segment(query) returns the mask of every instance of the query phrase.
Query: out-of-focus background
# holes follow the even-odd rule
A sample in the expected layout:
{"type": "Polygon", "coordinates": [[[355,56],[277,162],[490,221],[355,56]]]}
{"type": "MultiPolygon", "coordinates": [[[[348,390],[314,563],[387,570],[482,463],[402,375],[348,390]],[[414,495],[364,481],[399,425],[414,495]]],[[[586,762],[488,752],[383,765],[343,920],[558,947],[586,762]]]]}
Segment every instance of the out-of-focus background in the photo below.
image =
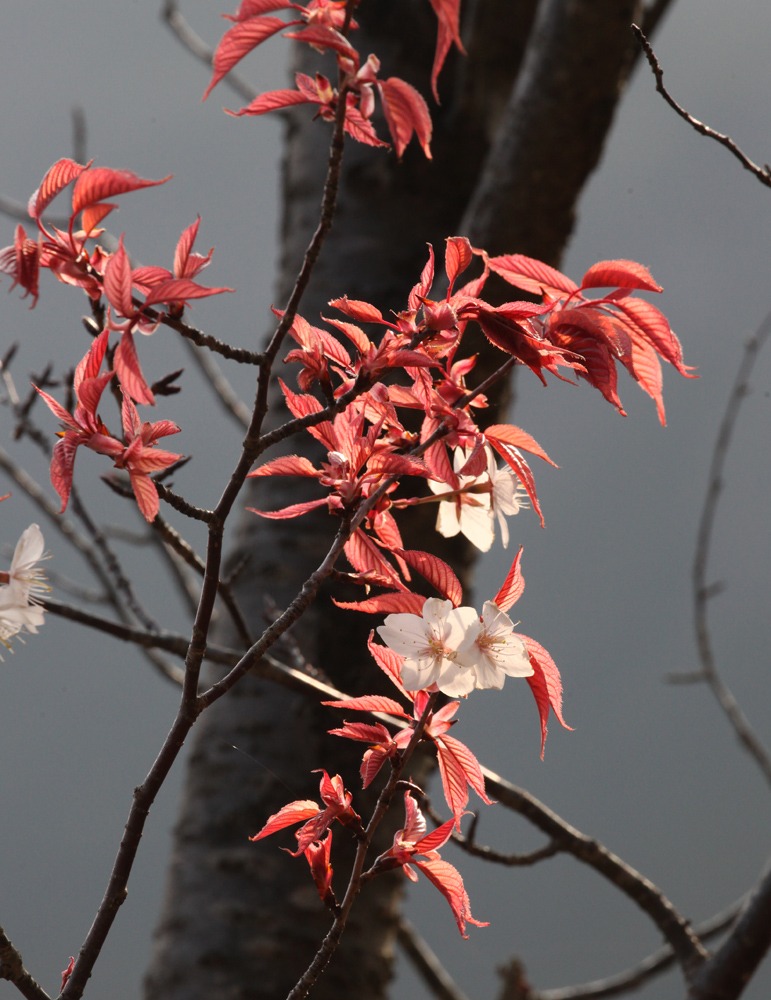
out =
{"type": "MultiPolygon", "coordinates": [[[[639,65],[619,111],[602,163],[581,200],[579,224],[562,268],[576,280],[595,260],[622,257],[643,262],[666,290],[657,302],[670,318],[701,378],[687,382],[670,369],[664,374],[668,427],[660,428],[652,402],[623,374],[618,387],[629,418],[623,419],[588,386],[541,385],[526,371],[518,381],[515,421],[534,435],[562,468],[534,468],[548,530],[528,511],[511,523],[512,547],[483,559],[475,588],[478,604],[495,593],[520,542],[527,589],[516,609],[523,631],[547,646],[563,672],[568,733],[553,724],[543,762],[539,759],[537,715],[526,685],[509,680],[503,693],[479,692],[464,705],[456,732],[492,768],[527,788],[581,830],[596,837],[662,887],[682,913],[699,922],[728,904],[753,882],[769,854],[771,795],[756,767],[744,754],[706,689],[663,684],[666,673],[696,669],[689,576],[711,449],[744,343],[771,307],[771,195],[720,147],[692,132],[657,96],[647,66],[639,65]]],[[[175,175],[165,186],[123,196],[110,224],[138,261],[170,267],[178,235],[200,213],[199,251],[217,246],[205,283],[234,286],[238,293],[196,305],[191,321],[216,333],[220,308],[227,318],[223,336],[254,348],[269,324],[276,240],[281,126],[277,118],[235,120],[221,113],[241,102],[222,86],[202,105],[208,72],[180,48],[158,20],[158,1],[25,0],[0,10],[0,194],[25,202],[53,161],[72,154],[71,108],[85,111],[89,158],[151,178],[175,175]]],[[[53,618],[0,666],[0,922],[49,992],[83,939],[106,885],[134,786],[145,776],[173,716],[178,695],[133,649],[53,618]]],[[[496,996],[495,967],[513,953],[522,957],[534,985],[545,988],[610,974],[636,962],[660,943],[648,920],[595,874],[567,857],[508,872],[447,852],[464,873],[475,916],[492,924],[460,943],[449,909],[425,880],[410,890],[409,915],[473,1000],[496,996]]],[[[710,607],[717,661],[760,735],[771,741],[771,678],[769,674],[771,350],[755,370],[730,455],[708,578],[727,584],[710,607]]],[[[654,41],[671,90],[696,116],[729,133],[758,163],[769,159],[771,8],[758,0],[676,0],[654,41]]],[[[196,457],[176,479],[180,490],[202,506],[214,503],[238,452],[240,436],[212,404],[187,355],[165,329],[138,345],[149,379],[185,365],[182,396],[159,400],[158,416],[176,420],[184,430],[168,446],[196,457]]],[[[137,997],[160,901],[181,772],[179,764],[153,809],[127,899],[94,974],[89,995],[124,1000],[137,997]]],[[[86,300],[43,273],[37,309],[13,294],[1,300],[0,353],[20,342],[12,372],[21,387],[51,359],[60,371],[81,359],[88,342],[80,324],[86,300]]],[[[52,556],[50,570],[84,583],[89,578],[76,557],[15,487],[3,507],[1,542],[11,549],[22,529],[39,520],[52,556]]],[[[172,630],[187,622],[149,550],[118,544],[155,617],[172,630]]],[[[141,531],[138,513],[98,482],[105,463],[84,449],[77,459],[77,478],[100,520],[141,531]]],[[[525,850],[541,841],[522,821],[502,810],[485,809],[477,838],[505,850],[525,850]]],[[[288,44],[276,39],[245,61],[243,72],[258,91],[283,87],[288,44]]],[[[201,36],[216,44],[225,26],[217,3],[189,0],[182,9],[201,36]]],[[[12,441],[8,411],[1,442],[52,494],[43,457],[12,441]]],[[[402,961],[393,995],[422,1000],[426,990],[402,961]]],[[[675,972],[638,995],[659,1000],[683,997],[675,972]]],[[[769,996],[771,976],[766,969],[746,991],[751,1000],[769,996]]],[[[252,373],[227,369],[248,403],[252,397],[252,373]]],[[[15,221],[0,216],[0,246],[12,242],[15,221]]],[[[55,421],[39,407],[35,417],[51,432],[55,421]]],[[[0,983],[0,998],[16,993],[0,983]]]]}

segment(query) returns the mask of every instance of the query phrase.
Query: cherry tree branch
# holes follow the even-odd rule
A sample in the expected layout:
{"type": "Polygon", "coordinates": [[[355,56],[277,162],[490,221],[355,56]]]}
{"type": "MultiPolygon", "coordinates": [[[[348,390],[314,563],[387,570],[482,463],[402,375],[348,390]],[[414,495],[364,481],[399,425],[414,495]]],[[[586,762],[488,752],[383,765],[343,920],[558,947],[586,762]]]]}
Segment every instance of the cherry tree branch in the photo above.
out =
{"type": "Polygon", "coordinates": [[[425,940],[408,920],[401,918],[397,925],[397,940],[402,949],[432,994],[440,1000],[467,1000],[466,996],[455,983],[436,955],[425,940]]]}
{"type": "MultiPolygon", "coordinates": [[[[259,366],[263,363],[263,354],[243,348],[233,347],[227,343],[201,331],[177,318],[148,308],[144,311],[152,319],[158,319],[165,325],[173,329],[198,347],[204,347],[210,350],[238,363],[259,366]]],[[[137,305],[141,307],[141,303],[137,301],[137,305]]]]}
{"type": "MultiPolygon", "coordinates": [[[[553,989],[531,991],[528,1000],[599,1000],[606,997],[618,996],[637,989],[653,978],[665,972],[675,964],[676,960],[671,947],[664,946],[651,954],[634,966],[618,974],[582,984],[553,989]]],[[[744,896],[706,922],[699,925],[694,929],[701,941],[705,942],[719,935],[732,926],[746,901],[744,896]]]]}
{"type": "Polygon", "coordinates": [[[746,344],[717,436],[709,470],[707,491],[699,522],[692,574],[694,610],[694,623],[701,671],[693,674],[669,676],[670,681],[704,682],[708,685],[733,728],[740,743],[756,762],[767,781],[771,784],[771,753],[754,731],[736,699],[717,669],[708,622],[708,602],[717,591],[715,585],[708,585],[706,575],[717,510],[723,487],[725,464],[742,404],[749,392],[749,380],[760,352],[771,334],[771,314],[769,314],[754,335],[746,344]]]}
{"type": "Polygon", "coordinates": [[[771,864],[751,894],[731,933],[721,947],[701,969],[693,982],[689,996],[694,1000],[734,1000],[738,998],[766,954],[771,944],[771,864]]]}
{"type": "Polygon", "coordinates": [[[22,957],[5,933],[2,927],[0,927],[0,979],[5,979],[15,986],[27,1000],[52,1000],[49,996],[24,967],[22,957]]]}
{"type": "Polygon", "coordinates": [[[373,868],[367,873],[363,872],[366,855],[376,830],[389,808],[403,770],[421,739],[428,720],[438,696],[436,691],[429,698],[407,746],[391,763],[391,774],[379,796],[371,818],[364,833],[360,838],[347,890],[334,921],[309,967],[288,995],[286,1000],[304,1000],[315,983],[328,964],[338,945],[346,924],[349,912],[366,878],[376,874],[373,868]]]}
{"type": "Polygon", "coordinates": [[[482,767],[486,786],[502,805],[522,815],[549,837],[560,844],[560,848],[596,870],[636,903],[650,918],[672,948],[688,982],[709,956],[689,924],[655,885],[597,841],[580,832],[523,789],[518,788],[493,772],[482,767]]]}
{"type": "Polygon", "coordinates": [[[723,134],[708,126],[693,116],[674,100],[663,84],[663,70],[646,36],[638,26],[633,24],[632,29],[645,54],[656,81],[656,89],[675,112],[687,122],[700,134],[712,139],[725,147],[738,159],[742,166],[754,175],[764,186],[771,187],[771,167],[768,163],[761,167],[753,162],[728,135],[723,134]]]}

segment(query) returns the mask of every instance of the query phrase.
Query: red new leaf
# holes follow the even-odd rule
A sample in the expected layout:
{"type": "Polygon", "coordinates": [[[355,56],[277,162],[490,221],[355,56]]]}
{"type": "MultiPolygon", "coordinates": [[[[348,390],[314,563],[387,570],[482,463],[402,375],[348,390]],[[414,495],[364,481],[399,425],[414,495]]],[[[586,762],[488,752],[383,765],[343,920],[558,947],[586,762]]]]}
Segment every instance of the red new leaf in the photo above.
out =
{"type": "Polygon", "coordinates": [[[247,106],[236,112],[226,110],[228,114],[238,117],[246,115],[251,116],[259,116],[285,107],[307,103],[317,103],[297,90],[283,89],[261,94],[247,106]]]}
{"type": "Polygon", "coordinates": [[[497,440],[517,448],[521,448],[541,458],[556,468],[559,468],[530,434],[513,425],[492,425],[485,430],[485,437],[491,441],[497,440]]]}
{"type": "Polygon", "coordinates": [[[383,724],[350,723],[346,721],[343,728],[328,730],[329,734],[364,742],[375,744],[390,744],[392,740],[391,734],[383,724]]]}
{"type": "Polygon", "coordinates": [[[257,841],[273,833],[299,822],[306,821],[316,816],[321,810],[316,802],[309,800],[298,800],[284,806],[275,814],[270,817],[264,827],[255,835],[249,838],[250,841],[257,841]]]}
{"type": "MultiPolygon", "coordinates": [[[[325,701],[321,703],[326,706],[345,709],[386,713],[406,718],[410,718],[399,703],[385,696],[375,695],[368,695],[335,701],[325,701]]],[[[386,647],[376,647],[376,649],[386,649],[386,647]]]]}
{"type": "Polygon", "coordinates": [[[31,218],[39,219],[48,205],[66,185],[81,175],[91,164],[81,165],[72,160],[65,158],[56,162],[48,171],[44,177],[39,188],[31,196],[28,203],[28,211],[31,218]]]}
{"type": "Polygon", "coordinates": [[[416,550],[405,550],[401,549],[397,552],[411,567],[419,572],[445,598],[451,601],[454,607],[459,607],[463,599],[462,586],[456,575],[448,564],[432,554],[416,550]]]}
{"type": "Polygon", "coordinates": [[[541,728],[541,758],[543,758],[550,706],[562,726],[569,730],[573,729],[565,723],[562,714],[562,688],[560,674],[550,654],[536,641],[524,635],[518,634],[527,647],[534,673],[526,679],[535,698],[539,713],[541,728]]]}
{"type": "Polygon", "coordinates": [[[262,511],[248,506],[246,509],[262,517],[269,519],[289,519],[297,517],[327,504],[326,498],[292,505],[277,511],[272,512],[262,511]]]}
{"type": "Polygon", "coordinates": [[[466,745],[445,733],[441,738],[441,742],[445,745],[446,750],[452,753],[458,762],[468,783],[486,804],[495,804],[486,796],[484,777],[479,763],[474,755],[466,745]]]}
{"type": "Polygon", "coordinates": [[[489,926],[489,922],[481,922],[475,919],[471,915],[469,899],[464,887],[461,875],[450,863],[437,858],[432,860],[412,862],[435,886],[445,897],[450,905],[461,935],[467,939],[466,923],[471,923],[479,927],[489,926]]]}
{"type": "Polygon", "coordinates": [[[647,268],[635,262],[626,260],[612,260],[599,262],[590,267],[582,279],[581,288],[608,287],[620,287],[646,290],[660,293],[663,289],[654,281],[647,268]]]}
{"type": "Polygon", "coordinates": [[[332,599],[334,604],[342,609],[355,610],[370,613],[397,613],[402,612],[420,615],[426,600],[424,596],[405,591],[397,593],[388,593],[376,596],[360,602],[343,602],[332,599]]]}
{"type": "Polygon", "coordinates": [[[506,612],[520,597],[524,590],[525,582],[521,572],[521,562],[523,547],[521,546],[514,560],[510,570],[503,584],[494,599],[494,603],[501,611],[506,612]]]}
{"type": "Polygon", "coordinates": [[[197,299],[236,290],[227,287],[209,288],[202,286],[187,278],[173,278],[152,287],[146,298],[145,305],[149,306],[164,302],[168,303],[193,299],[197,299]]]}
{"type": "Polygon", "coordinates": [[[374,306],[366,302],[358,300],[351,300],[346,296],[328,301],[328,305],[335,308],[359,322],[367,322],[384,323],[382,312],[374,306]]]}
{"type": "Polygon", "coordinates": [[[525,291],[535,294],[547,293],[555,297],[560,298],[577,291],[578,287],[572,280],[560,272],[538,260],[517,254],[489,258],[489,268],[502,277],[510,284],[525,291]]]}
{"type": "Polygon", "coordinates": [[[134,341],[133,335],[127,331],[123,335],[116,350],[114,358],[114,367],[121,385],[132,399],[143,405],[154,405],[154,396],[145,379],[141,369],[134,341]]]}
{"type": "Polygon", "coordinates": [[[377,664],[387,675],[392,682],[409,701],[413,701],[413,697],[404,688],[400,679],[400,673],[404,658],[399,654],[387,647],[378,645],[374,641],[374,629],[368,637],[368,647],[377,664]]]}
{"type": "Polygon", "coordinates": [[[226,32],[216,49],[213,61],[213,76],[203,96],[204,101],[216,85],[237,63],[262,42],[287,26],[287,22],[277,17],[256,17],[237,23],[226,32]]]}
{"type": "Polygon", "coordinates": [[[78,177],[73,192],[72,212],[73,216],[87,206],[124,193],[162,184],[168,181],[173,175],[157,180],[142,179],[128,170],[117,170],[104,167],[98,167],[89,170],[78,177]]]}
{"type": "Polygon", "coordinates": [[[427,158],[431,159],[430,144],[432,132],[432,125],[429,110],[424,100],[417,90],[403,80],[393,77],[387,80],[378,81],[378,89],[380,94],[387,123],[396,148],[397,155],[400,159],[414,132],[427,158]]]}
{"type": "Polygon", "coordinates": [[[286,455],[273,460],[259,467],[248,474],[247,478],[251,478],[274,475],[291,476],[318,477],[319,474],[307,458],[295,455],[286,455]]]}
{"type": "Polygon", "coordinates": [[[467,238],[463,237],[452,237],[446,239],[445,267],[450,289],[451,290],[458,276],[467,269],[473,259],[473,254],[471,246],[467,238]]]}
{"type": "Polygon", "coordinates": [[[493,438],[491,442],[496,451],[501,455],[520,480],[526,491],[534,509],[538,514],[541,521],[541,526],[546,527],[536,493],[534,478],[528,464],[518,450],[500,439],[493,438]]]}

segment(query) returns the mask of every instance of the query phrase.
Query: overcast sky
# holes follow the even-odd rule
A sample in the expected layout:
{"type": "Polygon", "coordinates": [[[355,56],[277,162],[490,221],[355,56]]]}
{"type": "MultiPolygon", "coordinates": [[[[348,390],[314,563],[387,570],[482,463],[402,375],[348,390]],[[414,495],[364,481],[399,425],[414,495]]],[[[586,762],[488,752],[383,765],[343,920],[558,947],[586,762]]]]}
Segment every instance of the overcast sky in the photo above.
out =
{"type": "MultiPolygon", "coordinates": [[[[740,749],[706,689],[662,684],[663,674],[697,669],[688,578],[711,448],[745,340],[771,308],[771,196],[723,150],[692,132],[657,96],[647,67],[640,66],[621,106],[603,162],[581,201],[579,225],[563,267],[576,280],[596,259],[627,258],[645,263],[665,290],[659,301],[701,377],[687,382],[671,369],[664,373],[668,428],[659,427],[653,403],[623,374],[618,379],[626,420],[590,389],[520,377],[515,421],[535,436],[562,468],[534,467],[547,529],[528,511],[511,523],[512,545],[524,544],[525,593],[517,608],[522,630],[548,648],[563,672],[567,733],[552,725],[543,763],[539,760],[537,713],[525,685],[509,680],[503,693],[482,692],[467,701],[455,732],[487,765],[527,788],[580,829],[597,838],[663,888],[681,912],[699,922],[728,904],[755,880],[769,853],[771,796],[759,773],[740,749]]],[[[233,341],[250,344],[268,325],[274,275],[280,123],[275,119],[235,120],[220,111],[238,104],[223,87],[202,106],[207,71],[182,52],[158,21],[156,0],[6,0],[0,11],[0,193],[25,202],[53,161],[72,152],[70,109],[79,104],[87,116],[89,157],[149,177],[176,176],[164,187],[124,196],[113,226],[141,262],[170,266],[178,235],[201,213],[200,247],[217,246],[206,283],[237,287],[225,305],[233,341]]],[[[178,696],[134,651],[53,619],[0,667],[0,922],[49,992],[86,932],[104,889],[135,785],[144,777],[172,719],[178,696]]],[[[532,870],[503,871],[448,854],[462,868],[476,917],[492,921],[461,944],[449,911],[425,880],[410,893],[410,915],[473,1000],[495,997],[494,966],[516,952],[536,985],[545,988],[618,972],[660,943],[648,921],[590,870],[569,859],[551,860],[532,870]]],[[[769,673],[771,351],[758,365],[732,447],[708,578],[728,585],[710,607],[717,661],[762,737],[771,742],[771,677],[769,673]]],[[[655,41],[670,89],[697,116],[733,136],[760,164],[770,159],[771,6],[758,0],[676,0],[655,41]]],[[[137,998],[157,913],[181,773],[178,765],[154,807],[125,904],[90,984],[90,997],[137,998]]],[[[183,426],[178,449],[198,456],[177,482],[201,504],[212,503],[237,454],[239,435],[201,402],[204,389],[172,338],[162,334],[140,346],[156,372],[187,365],[182,396],[164,402],[164,414],[183,426]]],[[[83,298],[43,275],[40,303],[32,313],[15,293],[0,300],[0,352],[20,341],[14,372],[21,384],[51,358],[62,370],[84,354],[83,298]]],[[[503,850],[525,850],[541,842],[518,818],[491,808],[484,813],[477,837],[503,850]]],[[[140,529],[139,521],[97,481],[103,464],[90,454],[78,456],[78,470],[102,520],[140,529]]],[[[186,620],[142,551],[126,557],[165,626],[182,630],[186,620]]],[[[259,90],[283,86],[285,46],[277,41],[248,60],[244,72],[259,90]]],[[[2,542],[11,548],[22,529],[39,517],[16,489],[3,508],[2,542]]],[[[497,549],[484,560],[476,588],[479,602],[494,595],[514,554],[497,549]]],[[[222,32],[218,3],[196,0],[182,7],[198,31],[214,44],[222,32]]],[[[43,521],[53,570],[85,584],[88,574],[43,521]]],[[[45,462],[12,442],[7,414],[3,442],[47,486],[45,462]]],[[[676,973],[639,994],[651,1000],[682,998],[676,973]]],[[[404,1000],[426,996],[407,970],[398,985],[404,1000]]],[[[195,309],[195,324],[209,329],[219,303],[195,309]]],[[[746,991],[751,1000],[769,996],[768,971],[746,991]]],[[[11,242],[15,222],[0,217],[0,246],[11,242]]],[[[247,395],[250,380],[236,370],[232,378],[247,395]]],[[[0,982],[0,998],[16,994],[0,982]]]]}

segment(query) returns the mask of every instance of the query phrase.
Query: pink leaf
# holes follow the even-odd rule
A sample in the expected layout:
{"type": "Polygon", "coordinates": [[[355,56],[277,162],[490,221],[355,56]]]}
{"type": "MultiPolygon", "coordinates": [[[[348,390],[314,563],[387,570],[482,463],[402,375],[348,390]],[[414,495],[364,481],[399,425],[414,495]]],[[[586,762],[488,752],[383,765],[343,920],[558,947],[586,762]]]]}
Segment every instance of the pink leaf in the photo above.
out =
{"type": "Polygon", "coordinates": [[[537,441],[526,432],[512,424],[494,424],[485,430],[485,438],[501,441],[515,448],[523,448],[532,455],[536,455],[543,460],[558,469],[557,463],[552,461],[537,441]]]}
{"type": "Polygon", "coordinates": [[[148,405],[154,405],[154,397],[143,375],[139,362],[133,336],[130,331],[125,331],[115,352],[114,361],[115,370],[122,386],[132,399],[141,404],[148,405]]]}
{"type": "Polygon", "coordinates": [[[128,257],[123,246],[123,236],[121,236],[117,250],[107,263],[104,276],[104,290],[109,302],[120,315],[126,317],[131,317],[137,311],[132,301],[132,272],[128,257]]]}
{"type": "Polygon", "coordinates": [[[615,300],[614,305],[621,310],[663,358],[671,364],[685,377],[695,377],[683,363],[683,355],[682,348],[678,339],[671,329],[666,317],[653,305],[644,300],[630,297],[615,300]]]}
{"type": "Polygon", "coordinates": [[[377,664],[387,675],[392,682],[409,701],[413,701],[412,695],[406,692],[400,679],[401,668],[404,661],[403,657],[389,648],[374,643],[374,629],[368,637],[368,647],[377,664]]]}
{"type": "Polygon", "coordinates": [[[420,615],[426,600],[424,596],[406,591],[402,592],[382,594],[360,602],[343,602],[332,599],[334,604],[343,609],[355,610],[370,613],[397,613],[402,612],[420,615]]]}
{"type": "Polygon", "coordinates": [[[424,100],[417,90],[403,80],[393,77],[387,80],[378,81],[378,89],[380,94],[387,123],[396,148],[397,155],[400,159],[414,132],[426,157],[431,160],[430,144],[432,133],[432,125],[429,110],[424,100]]]}
{"type": "Polygon", "coordinates": [[[146,306],[154,305],[161,302],[167,303],[192,299],[197,299],[236,290],[227,287],[209,288],[202,286],[187,278],[175,278],[152,287],[145,301],[146,306]]]}
{"type": "Polygon", "coordinates": [[[572,280],[555,269],[538,260],[519,254],[501,256],[489,259],[490,269],[502,277],[510,284],[527,292],[538,294],[547,293],[558,298],[574,292],[579,288],[572,280]]]}
{"type": "Polygon", "coordinates": [[[437,42],[431,76],[431,85],[435,100],[439,103],[437,86],[438,78],[450,47],[454,41],[461,54],[465,51],[461,40],[459,26],[460,0],[430,0],[431,5],[438,19],[438,27],[437,42]]]}
{"type": "Polygon", "coordinates": [[[358,300],[349,300],[346,295],[341,298],[330,300],[328,305],[335,308],[359,322],[370,322],[383,323],[385,322],[379,309],[369,303],[358,300]]]}
{"type": "Polygon", "coordinates": [[[391,750],[381,746],[377,746],[367,750],[363,756],[360,771],[364,789],[368,787],[377,775],[385,762],[392,755],[391,750]]]}
{"type": "Polygon", "coordinates": [[[287,89],[281,89],[260,95],[247,106],[237,112],[227,111],[230,115],[237,117],[244,116],[257,116],[286,107],[307,103],[318,103],[297,90],[287,89]]]}
{"type": "Polygon", "coordinates": [[[310,800],[298,800],[284,806],[275,814],[270,817],[264,827],[255,835],[249,838],[250,841],[256,841],[296,823],[309,820],[321,812],[318,804],[310,800]]]}
{"type": "Polygon", "coordinates": [[[327,731],[332,735],[375,744],[389,744],[393,741],[391,735],[384,725],[380,724],[353,723],[345,722],[344,727],[327,731]]]}
{"type": "Polygon", "coordinates": [[[526,644],[534,674],[526,678],[536,701],[539,713],[541,726],[541,758],[543,759],[550,706],[563,727],[572,731],[572,727],[567,725],[562,716],[562,688],[560,674],[550,654],[536,641],[524,635],[518,635],[526,644]]]}
{"type": "Polygon", "coordinates": [[[53,164],[44,177],[40,186],[29,199],[28,208],[29,215],[33,218],[39,219],[48,205],[60,192],[69,183],[80,176],[89,165],[81,165],[72,160],[64,158],[53,164]]]}
{"type": "Polygon", "coordinates": [[[495,804],[486,796],[484,778],[478,760],[467,746],[448,734],[441,735],[441,741],[450,752],[454,755],[462,770],[468,783],[486,804],[495,804]]]}
{"type": "Polygon", "coordinates": [[[618,287],[640,289],[661,293],[662,289],[652,278],[647,268],[640,264],[627,260],[611,260],[598,262],[587,270],[582,280],[581,288],[610,287],[618,287]]]}
{"type": "Polygon", "coordinates": [[[421,299],[427,297],[433,284],[434,278],[434,254],[432,245],[428,243],[429,251],[429,257],[427,262],[422,271],[420,280],[411,290],[408,300],[410,310],[417,310],[421,304],[421,299]]]}
{"type": "Polygon", "coordinates": [[[112,211],[118,207],[116,204],[103,202],[90,205],[84,208],[81,219],[81,224],[82,228],[86,234],[90,234],[112,211]]]}
{"type": "Polygon", "coordinates": [[[493,438],[491,442],[496,451],[500,454],[515,473],[524,487],[533,506],[541,521],[541,527],[545,526],[543,517],[536,493],[534,477],[527,463],[518,450],[499,438],[493,438]]]}
{"type": "MultiPolygon", "coordinates": [[[[385,696],[375,695],[367,695],[335,701],[325,701],[321,703],[326,706],[345,709],[386,713],[406,718],[410,718],[399,703],[385,696]]],[[[381,650],[387,647],[374,647],[381,650]]]]}
{"type": "Polygon", "coordinates": [[[303,456],[287,455],[273,460],[259,467],[248,474],[247,478],[251,478],[274,475],[287,476],[300,476],[317,478],[319,474],[310,461],[303,456]]]}
{"type": "Polygon", "coordinates": [[[312,24],[295,32],[288,33],[285,37],[309,44],[321,51],[330,49],[353,61],[358,68],[359,57],[357,52],[340,32],[328,25],[320,24],[312,24]]]}
{"type": "Polygon", "coordinates": [[[243,21],[253,17],[281,9],[303,9],[288,0],[242,0],[235,15],[223,15],[226,19],[234,21],[243,21]]]}
{"type": "Polygon", "coordinates": [[[262,511],[248,506],[246,509],[262,517],[269,519],[289,519],[297,517],[327,504],[326,498],[292,505],[277,511],[272,512],[262,511]]]}
{"type": "Polygon", "coordinates": [[[488,923],[475,920],[471,915],[469,899],[464,887],[461,875],[450,863],[439,859],[433,859],[425,861],[413,861],[414,865],[423,872],[426,876],[445,897],[450,905],[461,935],[466,939],[466,923],[471,923],[477,926],[488,926],[488,923]]]}
{"type": "Polygon", "coordinates": [[[473,258],[472,248],[467,238],[463,237],[452,237],[446,239],[445,267],[450,289],[459,275],[468,268],[473,258]]]}
{"type": "Polygon", "coordinates": [[[129,474],[132,487],[140,510],[148,523],[152,523],[159,511],[159,499],[155,485],[148,475],[130,470],[129,474]]]}
{"type": "Polygon", "coordinates": [[[262,42],[287,26],[287,22],[275,17],[260,17],[239,22],[226,32],[216,49],[213,60],[213,75],[203,97],[204,101],[216,85],[237,63],[262,42]]]}
{"type": "Polygon", "coordinates": [[[443,789],[446,801],[455,818],[456,827],[460,831],[460,820],[468,801],[467,782],[464,770],[454,753],[440,740],[436,740],[437,756],[443,789]]]}
{"type": "Polygon", "coordinates": [[[72,210],[74,215],[87,206],[110,197],[152,186],[156,186],[167,182],[173,175],[157,180],[145,180],[127,170],[116,170],[104,167],[93,168],[79,176],[74,188],[72,210]]]}
{"type": "Polygon", "coordinates": [[[459,607],[463,599],[462,586],[454,572],[448,564],[430,553],[414,550],[405,550],[401,549],[397,552],[411,567],[417,571],[436,588],[442,596],[451,601],[454,607],[459,607]]]}
{"type": "Polygon", "coordinates": [[[524,591],[525,583],[520,567],[523,548],[521,545],[503,584],[494,599],[494,603],[501,611],[506,612],[517,601],[524,591]]]}
{"type": "Polygon", "coordinates": [[[376,544],[359,528],[353,534],[345,544],[345,554],[354,569],[360,573],[373,572],[389,585],[402,590],[406,589],[394,567],[384,556],[376,544]]]}

